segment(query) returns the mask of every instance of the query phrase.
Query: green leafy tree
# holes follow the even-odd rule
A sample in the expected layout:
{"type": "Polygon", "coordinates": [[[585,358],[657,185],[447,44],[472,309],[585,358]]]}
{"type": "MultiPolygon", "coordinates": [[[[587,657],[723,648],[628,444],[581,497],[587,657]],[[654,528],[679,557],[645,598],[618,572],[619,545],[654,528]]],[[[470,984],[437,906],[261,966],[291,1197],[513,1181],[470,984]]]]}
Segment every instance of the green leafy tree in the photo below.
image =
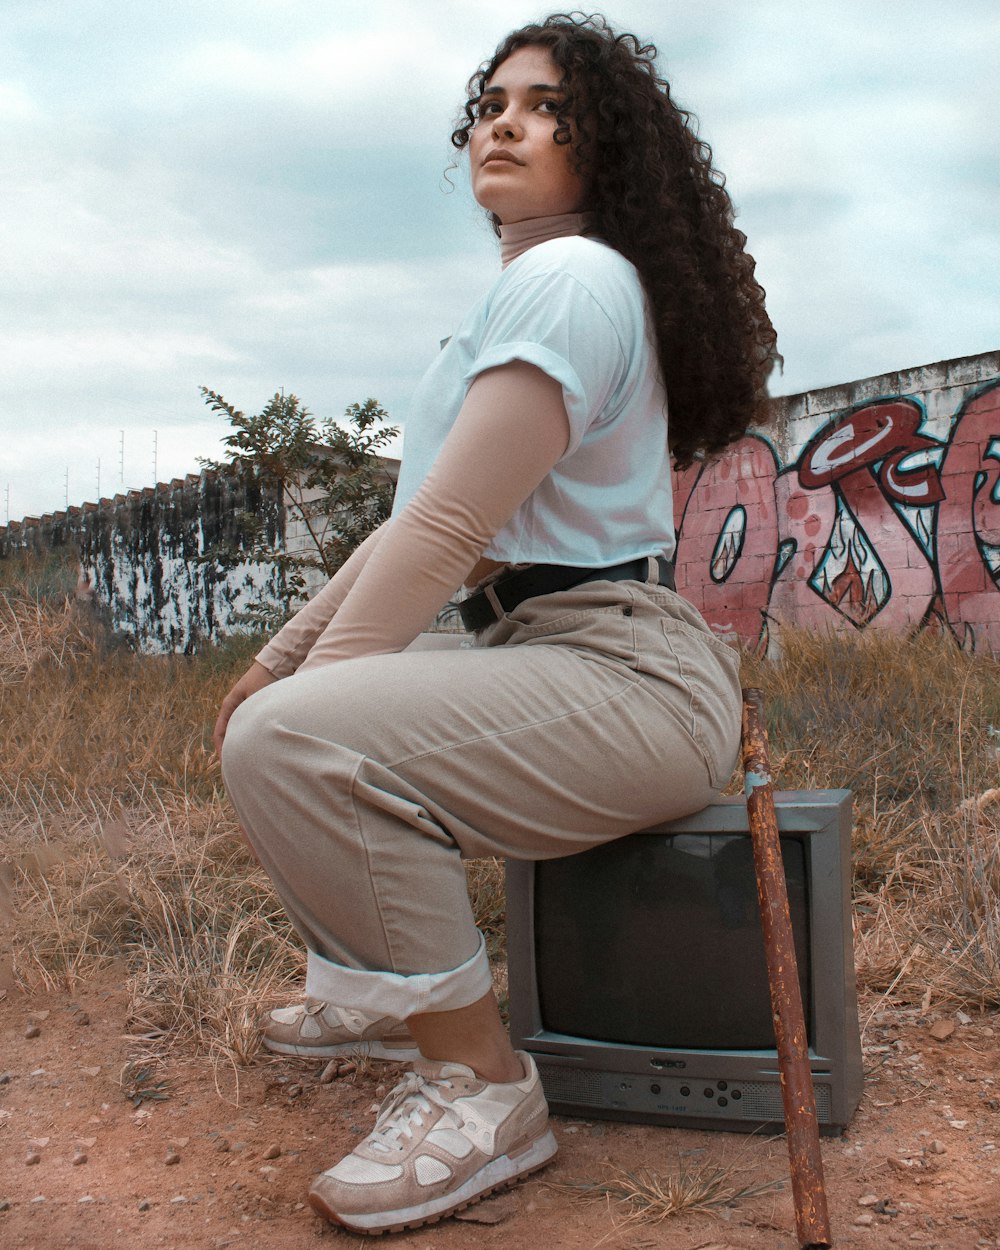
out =
{"type": "Polygon", "coordinates": [[[397,435],[397,427],[385,425],[388,415],[373,398],[345,409],[346,427],[331,418],[316,419],[294,394],[276,393],[258,415],[246,415],[214,391],[202,386],[201,393],[212,410],[226,415],[233,431],[222,440],[226,449],[222,461],[201,460],[208,469],[254,478],[281,499],[288,520],[300,519],[306,542],[293,552],[268,540],[262,518],[246,515],[239,519],[243,544],[239,552],[216,550],[209,555],[224,562],[250,559],[273,564],[280,572],[287,609],[304,600],[311,569],[331,577],[361,542],[389,516],[395,487],[380,456],[397,435]]]}

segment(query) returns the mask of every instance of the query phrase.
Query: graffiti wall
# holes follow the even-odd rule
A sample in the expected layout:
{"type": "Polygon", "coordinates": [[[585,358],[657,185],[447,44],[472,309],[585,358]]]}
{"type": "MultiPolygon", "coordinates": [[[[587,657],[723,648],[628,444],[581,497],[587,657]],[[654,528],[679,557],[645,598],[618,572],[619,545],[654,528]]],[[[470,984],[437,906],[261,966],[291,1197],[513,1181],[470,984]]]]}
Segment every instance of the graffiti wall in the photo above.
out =
{"type": "Polygon", "coordinates": [[[962,647],[1000,650],[1000,351],[777,400],[774,428],[742,439],[722,460],[674,475],[678,589],[698,606],[716,632],[758,649],[775,642],[782,624],[833,630],[890,629],[904,634],[929,627],[948,628],[962,647]]]}
{"type": "Polygon", "coordinates": [[[281,608],[283,587],[277,570],[249,559],[243,516],[250,514],[264,521],[266,541],[279,543],[283,539],[284,513],[277,499],[255,482],[204,472],[170,482],[0,528],[0,559],[22,553],[67,552],[80,560],[81,582],[77,592],[102,604],[112,628],[138,650],[151,653],[194,652],[200,645],[241,628],[248,609],[259,605],[281,608]]]}

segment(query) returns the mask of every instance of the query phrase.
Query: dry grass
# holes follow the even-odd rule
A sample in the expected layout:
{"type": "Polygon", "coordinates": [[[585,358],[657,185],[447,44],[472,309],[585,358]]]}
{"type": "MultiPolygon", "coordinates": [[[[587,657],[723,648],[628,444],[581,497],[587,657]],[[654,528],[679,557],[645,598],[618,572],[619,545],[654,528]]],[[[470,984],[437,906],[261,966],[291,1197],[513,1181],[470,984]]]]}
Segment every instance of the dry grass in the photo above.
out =
{"type": "Polygon", "coordinates": [[[603,1202],[613,1214],[617,1234],[635,1224],[654,1225],[682,1212],[706,1211],[711,1212],[783,1187],[783,1180],[744,1185],[738,1181],[739,1169],[735,1166],[717,1166],[708,1162],[694,1168],[682,1162],[674,1172],[662,1173],[646,1167],[632,1170],[612,1168],[605,1179],[600,1181],[583,1180],[548,1184],[549,1188],[587,1202],[603,1202]]]}
{"type": "MultiPolygon", "coordinates": [[[[253,640],[242,640],[195,657],[141,657],[114,645],[62,598],[33,595],[7,568],[0,591],[0,922],[5,898],[18,913],[6,936],[16,975],[23,984],[72,985],[109,960],[121,963],[132,991],[131,1031],[149,1054],[177,1045],[243,1064],[254,1052],[260,1006],[285,996],[301,974],[302,954],[268,884],[240,841],[210,746],[210,729],[220,697],[253,654],[253,640]]],[[[895,1001],[1000,1005],[1000,804],[997,793],[997,743],[989,728],[1000,724],[1000,668],[994,659],[965,655],[943,638],[820,637],[788,634],[781,664],[747,660],[745,680],[767,692],[772,754],[778,784],[787,788],[850,786],[854,791],[858,963],[863,984],[895,1001]]],[[[468,865],[473,901],[503,988],[503,880],[498,861],[468,865]]]]}
{"type": "Polygon", "coordinates": [[[783,788],[848,787],[854,791],[854,866],[857,964],[863,986],[905,1002],[990,1007],[1000,1005],[1000,762],[995,726],[1000,725],[1000,664],[994,657],[962,653],[946,635],[926,632],[911,640],[875,633],[840,636],[787,633],[782,662],[745,661],[744,681],[766,690],[772,758],[777,784],[783,788]]]}
{"type": "Polygon", "coordinates": [[[245,639],[199,657],[141,657],[111,645],[98,626],[59,596],[44,601],[10,585],[0,595],[0,745],[5,767],[0,782],[0,903],[16,909],[16,925],[8,924],[14,976],[24,985],[72,986],[109,961],[122,964],[132,994],[131,1031],[147,1052],[175,1045],[245,1063],[257,1048],[260,1004],[281,998],[301,979],[303,956],[268,882],[241,842],[233,814],[223,798],[217,762],[211,752],[210,731],[218,701],[253,652],[245,639]]]}

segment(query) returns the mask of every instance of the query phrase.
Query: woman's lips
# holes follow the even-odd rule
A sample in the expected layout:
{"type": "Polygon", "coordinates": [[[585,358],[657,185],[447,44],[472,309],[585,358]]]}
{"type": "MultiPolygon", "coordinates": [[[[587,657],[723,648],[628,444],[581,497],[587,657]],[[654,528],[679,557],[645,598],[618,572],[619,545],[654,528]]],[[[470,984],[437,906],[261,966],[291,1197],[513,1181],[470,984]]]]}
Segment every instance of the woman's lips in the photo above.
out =
{"type": "Polygon", "coordinates": [[[516,165],[523,166],[524,162],[508,151],[504,149],[493,149],[482,159],[482,166],[496,161],[512,163],[516,165]]]}

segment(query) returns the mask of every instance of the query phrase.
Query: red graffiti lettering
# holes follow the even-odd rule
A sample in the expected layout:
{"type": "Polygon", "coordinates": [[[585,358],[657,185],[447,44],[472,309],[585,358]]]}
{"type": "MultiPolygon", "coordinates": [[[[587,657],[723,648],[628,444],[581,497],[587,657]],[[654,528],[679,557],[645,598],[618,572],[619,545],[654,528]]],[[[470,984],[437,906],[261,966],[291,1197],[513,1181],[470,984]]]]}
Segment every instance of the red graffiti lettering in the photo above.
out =
{"type": "Polygon", "coordinates": [[[781,473],[776,482],[776,497],[781,542],[791,547],[791,553],[776,579],[768,610],[769,617],[777,623],[811,629],[831,628],[836,630],[851,628],[852,623],[815,589],[811,582],[823,559],[837,517],[837,498],[831,486],[821,486],[809,491],[801,486],[797,470],[794,466],[781,473]]]}
{"type": "Polygon", "coordinates": [[[944,606],[948,621],[963,646],[990,645],[1000,652],[1000,591],[996,569],[1000,561],[1000,493],[1000,387],[995,386],[973,398],[961,409],[941,471],[945,498],[938,508],[936,553],[944,606]],[[996,562],[992,568],[987,558],[989,547],[994,549],[996,562]]]}
{"type": "Polygon", "coordinates": [[[715,630],[725,637],[737,636],[755,646],[762,634],[778,545],[778,532],[774,484],[778,463],[768,442],[749,434],[734,445],[723,459],[703,466],[689,494],[678,539],[677,560],[677,588],[699,608],[715,630]]]}
{"type": "Polygon", "coordinates": [[[898,400],[869,405],[854,412],[819,432],[803,450],[799,470],[800,481],[808,490],[823,486],[883,461],[879,478],[885,496],[904,504],[920,506],[938,502],[942,497],[936,466],[926,463],[915,463],[915,453],[938,449],[938,443],[917,432],[922,419],[921,409],[912,400],[898,400]]]}

